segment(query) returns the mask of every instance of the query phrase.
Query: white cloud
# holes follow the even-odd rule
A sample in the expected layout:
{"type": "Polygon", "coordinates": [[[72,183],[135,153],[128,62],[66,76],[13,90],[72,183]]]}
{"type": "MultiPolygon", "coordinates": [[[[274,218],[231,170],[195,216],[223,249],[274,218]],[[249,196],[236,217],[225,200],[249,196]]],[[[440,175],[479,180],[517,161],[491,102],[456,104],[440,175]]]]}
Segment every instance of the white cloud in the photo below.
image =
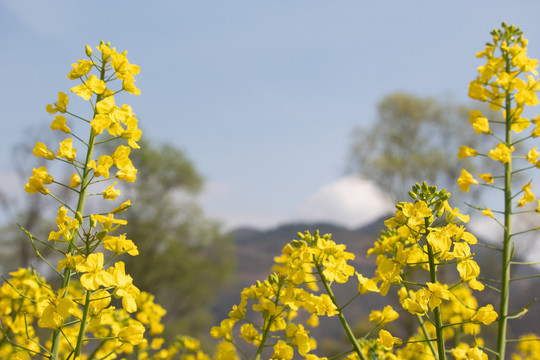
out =
{"type": "Polygon", "coordinates": [[[261,204],[262,201],[251,198],[243,191],[236,186],[230,183],[206,182],[204,186],[204,190],[198,200],[207,216],[222,222],[226,229],[233,229],[238,227],[247,226],[263,229],[274,227],[286,221],[282,213],[278,214],[262,209],[262,206],[258,206],[257,203],[261,204]]]}
{"type": "Polygon", "coordinates": [[[367,224],[381,216],[392,212],[394,208],[393,204],[383,196],[378,188],[372,183],[366,180],[351,176],[342,178],[322,187],[315,193],[308,198],[299,208],[296,215],[300,219],[310,221],[326,221],[342,225],[353,228],[367,224]]]}
{"type": "Polygon", "coordinates": [[[264,199],[246,199],[247,195],[233,186],[225,184],[207,183],[206,189],[200,200],[204,210],[208,216],[222,221],[226,228],[234,228],[240,226],[251,226],[259,228],[269,228],[282,224],[300,221],[311,222],[328,222],[352,228],[359,227],[393,211],[394,205],[384,198],[376,186],[368,181],[354,177],[343,177],[321,187],[312,194],[286,212],[280,209],[274,211],[264,205],[264,199]]]}

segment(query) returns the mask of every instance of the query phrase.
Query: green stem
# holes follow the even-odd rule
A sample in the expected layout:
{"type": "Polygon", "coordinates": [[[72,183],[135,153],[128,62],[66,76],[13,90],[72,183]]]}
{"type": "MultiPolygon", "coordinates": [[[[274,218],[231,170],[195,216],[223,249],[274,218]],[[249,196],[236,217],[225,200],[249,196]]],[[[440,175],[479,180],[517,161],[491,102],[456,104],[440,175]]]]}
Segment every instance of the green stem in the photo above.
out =
{"type": "Polygon", "coordinates": [[[366,359],[356,338],[345,317],[341,309],[338,304],[334,294],[325,277],[321,268],[321,266],[314,256],[314,263],[316,267],[318,273],[325,289],[332,302],[336,307],[338,311],[338,317],[346,333],[348,338],[352,345],[355,351],[361,360],[366,360],[366,359]]]}
{"type": "MultiPolygon", "coordinates": [[[[511,234],[512,208],[512,161],[505,163],[504,192],[504,228],[503,243],[502,260],[501,281],[500,302],[499,313],[497,347],[499,359],[505,359],[505,355],[507,331],[507,318],[509,299],[509,288],[511,271],[510,270],[510,265],[512,257],[511,234]]],[[[507,145],[511,143],[511,93],[506,91],[505,107],[506,115],[506,136],[505,140],[507,145]]],[[[510,73],[511,63],[506,52],[504,56],[506,64],[506,71],[510,73]]]]}
{"type": "MultiPolygon", "coordinates": [[[[263,335],[255,356],[254,360],[260,360],[263,351],[273,322],[279,315],[274,315],[269,317],[265,327],[264,328],[263,335]]],[[[274,303],[277,307],[279,301],[281,288],[282,285],[280,281],[280,283],[277,290],[276,297],[274,303]]]]}
{"type": "MultiPolygon", "coordinates": [[[[441,360],[446,359],[444,339],[442,321],[440,306],[438,306],[433,309],[435,324],[437,344],[438,355],[438,359],[441,360]]],[[[429,263],[430,283],[437,283],[435,258],[432,247],[428,242],[427,245],[429,263]]],[[[425,219],[426,235],[427,239],[428,232],[429,222],[427,218],[425,219]]]]}
{"type": "Polygon", "coordinates": [[[81,320],[76,346],[74,353],[74,359],[78,358],[81,352],[84,338],[84,332],[85,334],[90,305],[91,299],[91,291],[87,289],[86,294],[85,303],[81,320]]]}
{"type": "Polygon", "coordinates": [[[270,328],[274,319],[274,317],[273,316],[268,319],[267,325],[264,330],[263,335],[255,356],[254,360],[260,360],[262,353],[262,352],[264,348],[269,334],[270,328]]]}

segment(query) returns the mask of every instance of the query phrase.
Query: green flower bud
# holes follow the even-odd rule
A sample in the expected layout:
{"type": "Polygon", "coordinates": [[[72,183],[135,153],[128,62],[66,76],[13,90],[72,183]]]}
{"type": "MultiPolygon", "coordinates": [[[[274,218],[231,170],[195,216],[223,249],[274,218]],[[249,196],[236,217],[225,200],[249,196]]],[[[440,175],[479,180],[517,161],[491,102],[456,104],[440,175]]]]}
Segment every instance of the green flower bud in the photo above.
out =
{"type": "Polygon", "coordinates": [[[80,225],[81,224],[83,223],[83,219],[82,214],[78,211],[77,210],[76,217],[76,218],[80,225]]]}

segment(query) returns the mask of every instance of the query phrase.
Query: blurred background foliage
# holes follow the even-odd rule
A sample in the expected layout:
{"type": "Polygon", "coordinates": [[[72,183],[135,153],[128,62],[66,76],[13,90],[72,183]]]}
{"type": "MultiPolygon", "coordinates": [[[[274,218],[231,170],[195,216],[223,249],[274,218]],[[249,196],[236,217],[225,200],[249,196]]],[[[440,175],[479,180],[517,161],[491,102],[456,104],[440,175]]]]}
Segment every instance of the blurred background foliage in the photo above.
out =
{"type": "MultiPolygon", "coordinates": [[[[481,157],[458,160],[457,154],[461,145],[476,148],[482,138],[473,132],[468,119],[470,107],[465,104],[457,104],[430,97],[424,97],[402,92],[396,92],[386,96],[378,103],[376,120],[370,128],[358,127],[353,132],[348,167],[348,171],[374,182],[394,202],[411,200],[407,193],[416,182],[421,183],[425,181],[440,188],[445,188],[453,195],[452,200],[455,204],[464,198],[457,186],[457,180],[463,167],[473,170],[481,165],[484,170],[487,162],[481,157]]],[[[481,111],[487,116],[493,118],[499,115],[485,107],[481,111]]],[[[465,195],[470,199],[472,192],[465,195]]]]}

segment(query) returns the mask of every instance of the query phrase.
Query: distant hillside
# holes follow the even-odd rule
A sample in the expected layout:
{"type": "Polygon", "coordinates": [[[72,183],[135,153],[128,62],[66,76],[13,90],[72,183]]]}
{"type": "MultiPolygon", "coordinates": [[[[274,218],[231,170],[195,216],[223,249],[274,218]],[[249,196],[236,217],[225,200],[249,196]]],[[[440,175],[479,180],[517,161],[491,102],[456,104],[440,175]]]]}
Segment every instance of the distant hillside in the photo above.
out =
{"type": "Polygon", "coordinates": [[[232,297],[239,297],[239,291],[234,291],[233,288],[240,290],[254,283],[257,279],[262,280],[268,277],[274,262],[274,257],[279,256],[284,246],[292,240],[298,238],[296,233],[308,230],[313,233],[317,230],[322,234],[331,233],[334,240],[345,244],[349,250],[357,255],[354,266],[368,265],[365,255],[367,250],[378,236],[383,226],[383,218],[359,229],[350,230],[340,226],[326,223],[303,224],[299,223],[283,225],[276,228],[264,231],[248,228],[243,228],[233,231],[232,236],[236,246],[235,252],[236,258],[236,279],[227,292],[232,297]]]}
{"type": "MultiPolygon", "coordinates": [[[[345,244],[348,250],[357,256],[351,263],[357,271],[368,277],[374,276],[375,266],[375,257],[366,258],[367,251],[383,230],[384,217],[360,228],[352,230],[337,225],[326,223],[315,223],[309,224],[301,223],[287,224],[265,231],[249,228],[239,228],[231,233],[236,246],[235,253],[236,268],[233,280],[219,295],[220,301],[215,307],[216,318],[220,320],[226,317],[231,307],[239,302],[242,289],[267,278],[271,271],[275,257],[280,255],[283,247],[292,240],[297,238],[297,233],[308,230],[313,233],[317,230],[322,234],[331,233],[334,241],[345,244]]],[[[384,299],[378,294],[364,295],[349,305],[346,310],[351,319],[365,320],[372,309],[380,309],[388,303],[401,310],[393,291],[384,299]]],[[[515,284],[512,290],[515,309],[525,305],[534,299],[540,297],[540,287],[532,285],[538,282],[529,281],[515,284]],[[516,298],[517,294],[524,296],[522,301],[516,298]]],[[[476,258],[482,270],[482,276],[487,276],[491,273],[498,274],[501,262],[495,258],[496,252],[475,246],[476,258]]],[[[527,315],[527,321],[510,323],[511,332],[515,335],[532,331],[538,332],[537,325],[540,321],[540,312],[534,304],[527,315]]],[[[326,319],[319,328],[312,330],[316,337],[333,337],[335,342],[342,334],[338,319],[326,319]]],[[[333,285],[337,297],[344,303],[357,293],[357,281],[353,279],[348,286],[333,285]]],[[[416,327],[416,323],[403,321],[397,328],[391,330],[398,336],[405,336],[416,327]]],[[[482,306],[495,297],[493,291],[487,290],[475,294],[482,306]]],[[[515,277],[532,275],[530,266],[522,269],[516,269],[515,277]]],[[[366,324],[352,322],[352,325],[365,328],[366,324]]]]}

